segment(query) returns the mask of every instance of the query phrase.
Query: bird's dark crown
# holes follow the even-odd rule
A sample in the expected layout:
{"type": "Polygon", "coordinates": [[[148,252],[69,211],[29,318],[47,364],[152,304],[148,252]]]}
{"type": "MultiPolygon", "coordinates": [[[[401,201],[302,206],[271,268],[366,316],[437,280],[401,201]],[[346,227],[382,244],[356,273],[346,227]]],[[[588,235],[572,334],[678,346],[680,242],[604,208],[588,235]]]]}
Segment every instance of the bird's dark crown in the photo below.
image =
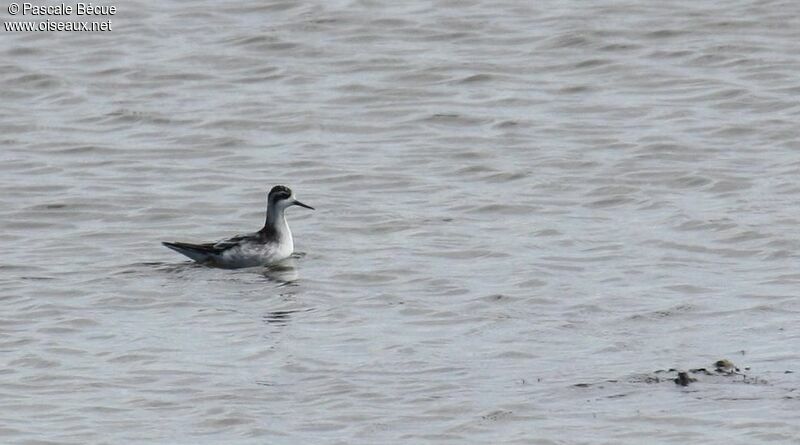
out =
{"type": "Polygon", "coordinates": [[[281,185],[277,185],[272,188],[268,195],[268,199],[273,202],[276,201],[291,198],[292,192],[288,187],[281,185]]]}

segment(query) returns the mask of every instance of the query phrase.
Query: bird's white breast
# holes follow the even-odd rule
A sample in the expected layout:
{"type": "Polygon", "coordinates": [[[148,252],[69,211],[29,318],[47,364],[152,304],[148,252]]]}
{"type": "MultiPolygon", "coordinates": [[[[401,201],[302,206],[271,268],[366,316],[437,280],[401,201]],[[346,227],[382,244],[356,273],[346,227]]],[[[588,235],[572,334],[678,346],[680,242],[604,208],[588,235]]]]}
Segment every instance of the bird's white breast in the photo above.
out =
{"type": "Polygon", "coordinates": [[[255,242],[247,242],[229,249],[222,254],[219,262],[226,267],[251,267],[265,265],[273,263],[289,257],[293,251],[293,244],[291,238],[287,239],[282,239],[278,242],[268,243],[264,244],[255,242]]]}

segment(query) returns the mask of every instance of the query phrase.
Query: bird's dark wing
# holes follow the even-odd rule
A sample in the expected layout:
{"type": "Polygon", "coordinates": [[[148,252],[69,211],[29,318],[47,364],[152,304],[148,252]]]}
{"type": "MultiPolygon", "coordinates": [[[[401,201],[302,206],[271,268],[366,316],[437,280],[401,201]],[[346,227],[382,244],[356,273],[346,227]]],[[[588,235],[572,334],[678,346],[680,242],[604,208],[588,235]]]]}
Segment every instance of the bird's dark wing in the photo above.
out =
{"type": "Polygon", "coordinates": [[[228,249],[236,246],[248,241],[256,240],[259,236],[256,234],[247,234],[245,235],[237,235],[231,238],[219,241],[215,243],[211,244],[206,244],[206,246],[211,246],[211,248],[216,249],[217,253],[220,253],[228,249]]]}
{"type": "Polygon", "coordinates": [[[227,250],[240,245],[245,242],[258,238],[258,234],[249,234],[247,235],[238,235],[232,238],[214,243],[195,244],[178,242],[162,242],[164,246],[176,251],[196,261],[203,263],[214,262],[227,250]]]}
{"type": "Polygon", "coordinates": [[[196,252],[200,254],[216,255],[221,253],[226,249],[222,246],[217,247],[217,244],[211,243],[201,244],[197,244],[178,242],[173,242],[169,243],[165,242],[161,244],[163,244],[167,247],[196,252]]]}

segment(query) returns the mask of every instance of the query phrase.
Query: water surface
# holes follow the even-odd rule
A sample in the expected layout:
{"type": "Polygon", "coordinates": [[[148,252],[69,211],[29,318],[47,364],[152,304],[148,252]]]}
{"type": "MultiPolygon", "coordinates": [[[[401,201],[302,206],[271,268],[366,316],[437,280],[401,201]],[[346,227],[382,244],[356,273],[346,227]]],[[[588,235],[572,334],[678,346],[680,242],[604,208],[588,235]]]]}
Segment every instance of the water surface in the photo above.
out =
{"type": "Polygon", "coordinates": [[[568,2],[208,2],[120,2],[111,33],[5,33],[0,40],[0,267],[0,350],[5,365],[0,373],[0,443],[272,443],[631,443],[794,443],[800,435],[798,412],[800,217],[800,104],[800,4],[786,1],[568,2]],[[208,241],[260,228],[267,189],[282,182],[318,211],[289,210],[298,255],[286,269],[229,271],[196,266],[158,244],[163,240],[208,241]],[[703,376],[687,387],[676,386],[662,370],[707,367],[723,357],[737,364],[745,376],[703,376]]]}

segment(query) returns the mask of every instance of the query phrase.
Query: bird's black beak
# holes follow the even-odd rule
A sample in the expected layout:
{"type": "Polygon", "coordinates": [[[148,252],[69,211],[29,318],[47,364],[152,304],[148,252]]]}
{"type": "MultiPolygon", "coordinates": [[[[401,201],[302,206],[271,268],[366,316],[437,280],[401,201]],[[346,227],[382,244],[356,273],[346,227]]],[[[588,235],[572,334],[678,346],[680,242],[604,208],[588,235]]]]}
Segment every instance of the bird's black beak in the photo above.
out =
{"type": "Polygon", "coordinates": [[[294,200],[292,204],[297,205],[308,209],[315,210],[314,208],[301,202],[297,200],[294,200]]]}

